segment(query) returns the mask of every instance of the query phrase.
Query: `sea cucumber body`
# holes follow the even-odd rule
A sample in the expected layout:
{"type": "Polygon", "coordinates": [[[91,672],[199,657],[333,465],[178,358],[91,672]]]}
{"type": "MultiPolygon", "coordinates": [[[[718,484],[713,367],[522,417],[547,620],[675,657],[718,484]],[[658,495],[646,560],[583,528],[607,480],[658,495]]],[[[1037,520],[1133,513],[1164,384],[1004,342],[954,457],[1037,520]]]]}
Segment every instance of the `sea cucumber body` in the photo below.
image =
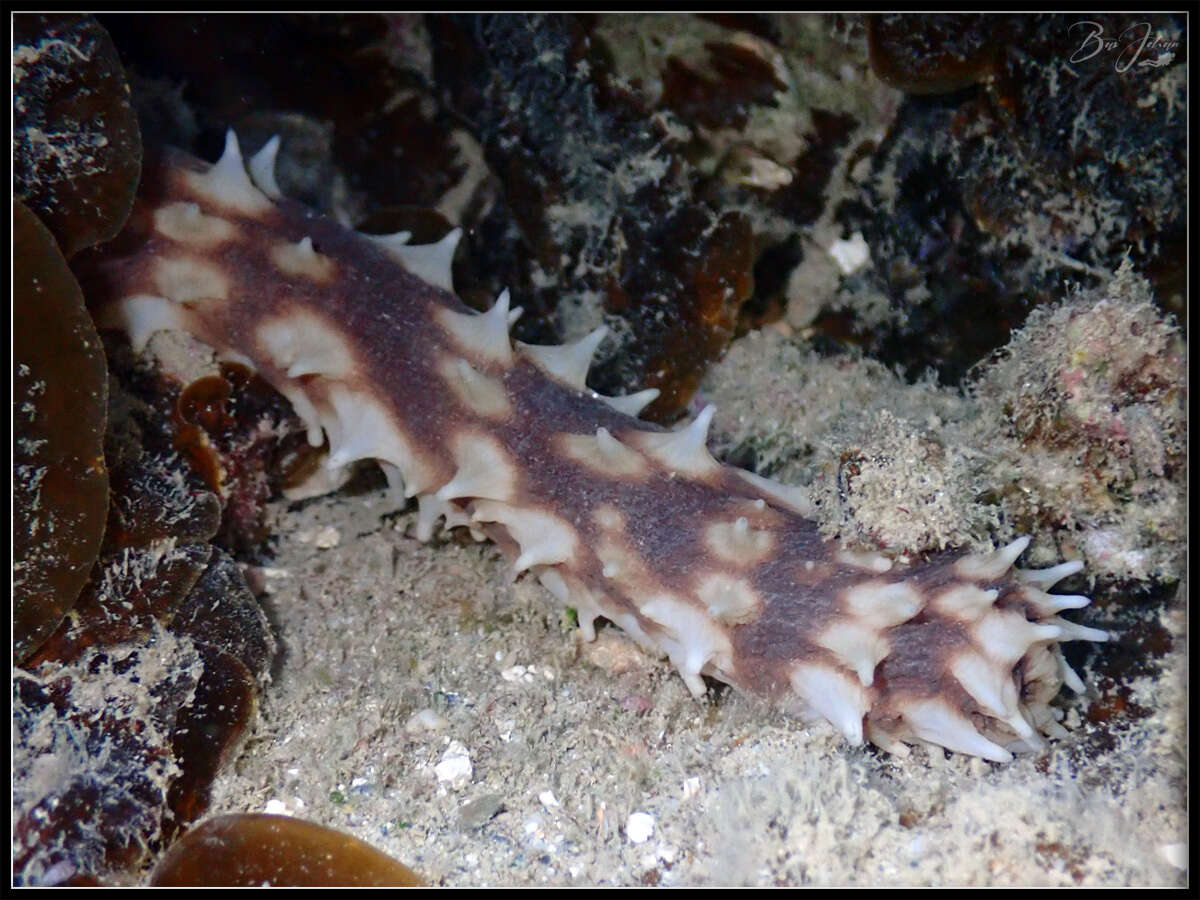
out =
{"type": "Polygon", "coordinates": [[[586,638],[599,616],[613,621],[643,645],[667,653],[694,694],[703,694],[705,674],[830,721],[853,743],[868,739],[896,753],[915,738],[998,761],[1040,744],[1039,731],[1060,731],[1047,704],[1064,682],[1081,687],[1057,650],[1060,641],[1106,637],[1057,617],[1057,611],[1086,605],[1086,598],[1051,595],[1044,590],[1079,566],[1025,573],[1012,569],[1024,540],[988,555],[946,554],[903,568],[881,555],[851,553],[824,541],[791,490],[712,459],[704,445],[710,410],[674,433],[634,418],[645,397],[602,398],[583,384],[588,362],[602,332],[565,348],[531,348],[509,340],[510,309],[503,295],[489,313],[474,313],[449,291],[453,240],[428,250],[364,236],[276,195],[268,157],[250,163],[263,192],[250,181],[233,138],[215,167],[171,151],[148,163],[133,216],[123,235],[88,265],[87,283],[103,325],[124,328],[137,348],[160,328],[183,329],[229,357],[251,365],[293,402],[315,446],[327,439],[331,469],[365,458],[379,459],[394,486],[419,499],[418,536],[429,539],[438,520],[486,532],[562,601],[576,608],[586,638]]]}

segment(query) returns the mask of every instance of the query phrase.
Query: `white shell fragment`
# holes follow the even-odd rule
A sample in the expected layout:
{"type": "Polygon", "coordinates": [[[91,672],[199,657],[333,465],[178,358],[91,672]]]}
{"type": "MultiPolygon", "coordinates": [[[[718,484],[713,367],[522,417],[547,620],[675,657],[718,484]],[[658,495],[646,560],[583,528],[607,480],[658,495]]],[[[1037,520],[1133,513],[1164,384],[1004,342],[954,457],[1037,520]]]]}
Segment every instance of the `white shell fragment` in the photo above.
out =
{"type": "Polygon", "coordinates": [[[438,782],[447,786],[453,790],[462,790],[469,785],[473,776],[473,766],[467,746],[456,740],[451,740],[440,760],[434,767],[434,772],[438,782]]]}

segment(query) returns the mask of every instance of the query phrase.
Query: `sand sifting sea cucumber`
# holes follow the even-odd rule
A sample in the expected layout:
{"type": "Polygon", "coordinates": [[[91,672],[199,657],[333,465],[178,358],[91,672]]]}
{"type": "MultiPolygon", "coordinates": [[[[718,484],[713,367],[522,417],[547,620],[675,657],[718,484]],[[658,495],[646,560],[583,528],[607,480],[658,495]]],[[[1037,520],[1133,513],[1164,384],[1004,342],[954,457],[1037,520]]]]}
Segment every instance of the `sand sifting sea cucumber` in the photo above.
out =
{"type": "Polygon", "coordinates": [[[705,694],[705,675],[757,694],[801,715],[827,719],[854,745],[867,740],[896,754],[921,741],[1000,762],[1042,745],[1042,734],[1063,734],[1049,703],[1064,683],[1079,692],[1084,686],[1063,658],[1060,642],[1107,639],[1107,633],[1066,621],[1058,613],[1088,605],[1088,597],[1047,593],[1055,583],[1083,568],[1077,561],[1033,571],[1013,567],[1029,541],[1023,537],[989,554],[945,553],[904,565],[879,554],[851,552],[822,539],[794,489],[714,460],[705,445],[712,407],[672,432],[635,418],[654,391],[614,398],[597,395],[584,384],[592,355],[606,334],[601,328],[573,345],[532,346],[511,340],[508,330],[519,314],[503,292],[487,313],[472,312],[452,293],[450,264],[459,232],[434,245],[413,247],[405,235],[363,236],[282,197],[273,176],[277,139],[245,163],[231,131],[223,157],[212,166],[173,150],[149,160],[126,233],[93,265],[100,325],[125,329],[136,350],[161,329],[180,329],[256,370],[292,402],[314,446],[328,442],[327,468],[336,471],[364,458],[379,460],[393,486],[419,502],[416,536],[429,541],[439,522],[489,536],[505,550],[517,572],[529,572],[563,603],[575,608],[584,637],[592,640],[597,618],[612,620],[641,645],[668,656],[694,696],[705,694]]]}

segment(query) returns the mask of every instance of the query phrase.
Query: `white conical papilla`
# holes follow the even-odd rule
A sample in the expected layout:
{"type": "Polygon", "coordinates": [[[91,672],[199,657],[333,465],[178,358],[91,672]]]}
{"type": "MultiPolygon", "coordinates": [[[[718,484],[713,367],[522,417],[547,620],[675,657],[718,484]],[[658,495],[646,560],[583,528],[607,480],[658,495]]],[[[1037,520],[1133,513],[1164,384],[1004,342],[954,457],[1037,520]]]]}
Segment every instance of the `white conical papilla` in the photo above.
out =
{"type": "Polygon", "coordinates": [[[951,750],[977,756],[996,762],[1009,762],[1013,758],[1009,752],[981,735],[967,717],[948,706],[944,700],[935,697],[930,699],[908,701],[900,708],[903,719],[917,737],[951,750]]]}
{"type": "Polygon", "coordinates": [[[635,418],[651,403],[659,396],[660,392],[657,388],[650,388],[625,396],[607,396],[599,394],[592,394],[595,398],[601,400],[616,411],[635,418]]]}
{"type": "Polygon", "coordinates": [[[543,372],[577,390],[584,390],[586,386],[586,378],[596,351],[608,333],[607,327],[599,326],[584,337],[574,342],[560,345],[534,345],[518,343],[521,352],[537,365],[543,372]]]}
{"type": "Polygon", "coordinates": [[[636,435],[637,440],[643,450],[671,471],[699,477],[715,470],[720,466],[707,450],[707,433],[716,409],[712,404],[704,408],[690,424],[678,430],[669,432],[642,432],[636,435]]]}
{"type": "Polygon", "coordinates": [[[909,620],[923,608],[924,596],[908,581],[885,582],[880,579],[851,586],[843,594],[848,610],[860,621],[877,629],[888,628],[909,620]]]}
{"type": "Polygon", "coordinates": [[[709,615],[689,602],[669,593],[659,593],[644,599],[639,605],[639,613],[660,629],[657,639],[661,647],[665,650],[694,697],[704,696],[706,689],[701,674],[710,663],[716,662],[718,669],[731,663],[732,649],[725,630],[714,623],[709,615]]]}
{"type": "Polygon", "coordinates": [[[956,583],[936,594],[931,604],[939,613],[966,623],[974,622],[990,611],[999,595],[998,589],[983,589],[972,583],[956,583]]]}
{"type": "Polygon", "coordinates": [[[1048,626],[1060,628],[1060,640],[1069,641],[1081,640],[1095,642],[1107,642],[1110,638],[1108,632],[1084,626],[1071,622],[1060,617],[1053,617],[1047,620],[1048,626]]]}
{"type": "Polygon", "coordinates": [[[509,501],[514,494],[517,476],[513,463],[499,441],[485,434],[465,433],[456,436],[452,442],[452,452],[457,468],[453,478],[437,491],[437,498],[444,501],[462,498],[481,498],[499,501],[509,501]]]}
{"type": "Polygon", "coordinates": [[[435,313],[441,326],[445,328],[455,343],[476,360],[486,362],[492,362],[507,366],[512,364],[512,349],[509,337],[510,313],[510,296],[506,288],[499,296],[490,310],[485,313],[460,313],[445,307],[439,307],[435,313]]]}
{"type": "Polygon", "coordinates": [[[846,666],[855,672],[864,688],[873,684],[875,669],[890,651],[890,644],[879,631],[856,621],[839,621],[831,625],[816,638],[815,642],[834,653],[846,666]]]}
{"type": "Polygon", "coordinates": [[[410,244],[411,233],[406,231],[385,235],[366,235],[370,240],[384,248],[389,255],[403,266],[408,272],[426,282],[449,292],[453,292],[452,264],[455,253],[462,236],[462,228],[454,228],[438,241],[430,244],[416,245],[410,244]]]}
{"type": "Polygon", "coordinates": [[[790,677],[792,688],[809,706],[832,724],[855,746],[863,742],[863,718],[870,708],[869,697],[861,685],[840,673],[821,665],[800,664],[793,667],[790,677]]]}
{"type": "Polygon", "coordinates": [[[235,133],[231,128],[226,133],[224,152],[218,162],[203,173],[190,172],[185,176],[192,188],[214,204],[231,208],[252,217],[258,216],[272,207],[272,200],[256,186],[248,175],[235,133]]]}
{"type": "Polygon", "coordinates": [[[751,565],[761,562],[771,554],[775,546],[775,537],[770,531],[751,527],[746,516],[740,516],[732,522],[724,521],[713,522],[705,530],[705,546],[722,561],[739,567],[751,565]]]}
{"type": "Polygon", "coordinates": [[[1021,587],[1021,597],[1032,606],[1036,614],[1042,617],[1051,617],[1064,610],[1084,608],[1091,604],[1091,599],[1082,595],[1069,595],[1051,594],[1031,586],[1021,587]]]}
{"type": "Polygon", "coordinates": [[[582,434],[562,434],[558,440],[563,452],[576,461],[606,476],[639,479],[649,473],[649,465],[642,455],[624,444],[603,427],[598,427],[594,436],[582,434]]]}
{"type": "Polygon", "coordinates": [[[1030,622],[1020,613],[1013,610],[992,610],[976,623],[971,630],[976,642],[994,660],[1003,665],[1012,666],[1035,644],[1061,639],[1063,632],[1057,625],[1030,622]]]}
{"type": "Polygon", "coordinates": [[[807,491],[798,487],[784,484],[742,469],[736,469],[737,474],[772,500],[786,509],[811,518],[815,516],[815,510],[809,498],[807,491]]]}
{"type": "Polygon", "coordinates": [[[483,522],[497,522],[505,527],[514,541],[519,545],[521,552],[514,564],[514,569],[517,573],[537,565],[555,565],[572,559],[577,549],[577,540],[575,532],[569,524],[550,513],[516,507],[504,503],[481,499],[474,504],[473,520],[483,522]]]}
{"type": "Polygon", "coordinates": [[[1080,696],[1086,692],[1086,686],[1080,677],[1067,662],[1060,646],[1051,647],[1051,653],[1057,665],[1059,674],[1065,685],[1080,696]]]}
{"type": "Polygon", "coordinates": [[[1017,710],[1018,694],[1011,670],[998,665],[976,652],[968,651],[958,655],[951,665],[951,672],[960,684],[987,713],[998,718],[1003,718],[1013,715],[1017,710]]]}
{"type": "Polygon", "coordinates": [[[1030,543],[1030,536],[1022,536],[991,553],[967,555],[955,562],[955,570],[961,577],[984,581],[989,581],[997,579],[1004,575],[1030,543]]]}
{"type": "Polygon", "coordinates": [[[502,421],[512,415],[512,408],[503,382],[496,377],[479,372],[466,359],[450,354],[443,354],[438,366],[438,371],[458,399],[474,413],[485,418],[502,421]]]}
{"type": "Polygon", "coordinates": [[[259,151],[251,156],[248,165],[250,176],[261,191],[274,200],[279,200],[283,196],[277,182],[276,175],[277,158],[281,143],[280,137],[276,135],[271,137],[259,151]]]}
{"type": "Polygon", "coordinates": [[[326,420],[325,428],[330,444],[330,453],[325,464],[331,468],[338,468],[360,459],[383,459],[397,466],[406,477],[411,463],[411,452],[406,442],[397,432],[390,414],[381,404],[363,393],[335,384],[330,387],[327,395],[334,414],[326,420]]]}
{"type": "Polygon", "coordinates": [[[427,543],[432,538],[438,521],[444,517],[446,530],[461,526],[471,526],[471,519],[467,514],[452,504],[431,494],[421,494],[418,498],[418,516],[414,532],[417,539],[427,543]]]}
{"type": "Polygon", "coordinates": [[[1015,569],[1015,575],[1019,580],[1043,591],[1048,590],[1064,578],[1077,573],[1084,568],[1084,563],[1080,560],[1072,560],[1055,566],[1039,570],[1015,569]]]}

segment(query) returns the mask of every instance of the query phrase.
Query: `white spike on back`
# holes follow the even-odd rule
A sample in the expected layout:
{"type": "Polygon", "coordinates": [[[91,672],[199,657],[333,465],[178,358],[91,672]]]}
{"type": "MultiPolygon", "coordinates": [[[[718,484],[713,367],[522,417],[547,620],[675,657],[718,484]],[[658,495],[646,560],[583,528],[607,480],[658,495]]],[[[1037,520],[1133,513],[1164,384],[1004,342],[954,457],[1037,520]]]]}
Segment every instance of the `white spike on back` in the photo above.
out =
{"type": "Polygon", "coordinates": [[[275,173],[278,153],[281,143],[281,138],[277,135],[273,135],[261,149],[250,158],[248,165],[250,176],[262,192],[272,199],[277,200],[282,199],[282,193],[278,185],[275,173]]]}
{"type": "Polygon", "coordinates": [[[460,313],[445,307],[439,307],[435,312],[439,322],[466,353],[484,361],[494,362],[507,366],[512,363],[512,349],[508,334],[510,297],[507,289],[500,294],[492,308],[487,313],[460,313]]]}
{"type": "Polygon", "coordinates": [[[216,164],[203,173],[189,172],[186,177],[191,187],[214,204],[229,207],[252,217],[258,216],[273,207],[269,197],[256,187],[247,173],[235,133],[230,128],[226,133],[226,140],[223,154],[216,164]]]}
{"type": "Polygon", "coordinates": [[[738,475],[783,507],[804,516],[815,517],[815,512],[807,491],[800,487],[787,485],[742,469],[735,469],[738,475]]]}
{"type": "Polygon", "coordinates": [[[908,581],[887,582],[872,581],[855,585],[846,589],[842,594],[848,610],[859,621],[877,629],[883,629],[908,621],[920,611],[924,603],[923,595],[908,581]]]}
{"type": "Polygon", "coordinates": [[[723,574],[709,574],[699,580],[696,589],[696,595],[713,618],[726,625],[740,625],[749,623],[759,616],[764,602],[748,581],[723,574]]]}
{"type": "Polygon", "coordinates": [[[719,465],[707,450],[707,432],[715,411],[715,406],[710,405],[705,407],[689,425],[674,432],[639,432],[634,436],[643,450],[671,471],[697,477],[705,475],[718,469],[719,465]]]}
{"type": "Polygon", "coordinates": [[[223,218],[204,214],[197,203],[183,202],[174,202],[155,210],[153,216],[155,230],[173,241],[197,248],[209,249],[235,239],[239,234],[239,229],[231,222],[223,218]]]}
{"type": "Polygon", "coordinates": [[[610,478],[641,479],[649,472],[649,465],[641,455],[615,438],[605,427],[599,427],[594,436],[579,434],[563,434],[558,436],[557,443],[564,454],[598,473],[610,478]]]}
{"type": "Polygon", "coordinates": [[[955,571],[962,577],[985,581],[995,580],[1004,575],[1029,544],[1031,540],[1029,536],[1022,536],[991,553],[967,555],[955,562],[955,571]]]}
{"type": "Polygon", "coordinates": [[[619,412],[634,418],[638,417],[643,410],[659,396],[660,392],[657,388],[650,388],[626,396],[612,397],[599,394],[592,394],[595,398],[604,402],[612,408],[619,412]]]}
{"type": "Polygon", "coordinates": [[[452,265],[454,256],[462,236],[462,228],[454,228],[438,241],[432,244],[412,245],[408,243],[411,237],[410,232],[400,232],[388,235],[365,235],[371,240],[382,247],[411,274],[434,286],[453,292],[452,265]]]}
{"type": "Polygon", "coordinates": [[[998,589],[985,590],[968,583],[957,583],[939,593],[933,601],[933,605],[940,613],[963,622],[975,622],[991,609],[999,594],[998,589]]]}
{"type": "Polygon", "coordinates": [[[282,273],[292,278],[307,279],[321,285],[326,284],[333,279],[337,271],[337,267],[333,259],[316,251],[310,236],[306,236],[296,243],[283,242],[271,248],[269,256],[282,273]]]}
{"type": "Polygon", "coordinates": [[[521,352],[544,372],[573,388],[579,390],[586,390],[586,378],[595,352],[608,333],[607,327],[599,326],[583,338],[572,343],[560,345],[533,345],[517,342],[521,352]]]}
{"type": "Polygon", "coordinates": [[[705,529],[704,540],[706,548],[724,562],[740,568],[753,565],[763,561],[773,552],[776,543],[774,535],[770,531],[751,528],[748,519],[744,516],[740,516],[731,523],[727,521],[715,521],[705,529]]]}
{"type": "Polygon", "coordinates": [[[996,762],[1009,762],[1012,758],[1010,753],[978,733],[968,718],[948,707],[943,700],[935,699],[909,701],[902,707],[902,717],[917,737],[955,751],[977,756],[996,762]]]}
{"type": "Polygon", "coordinates": [[[386,234],[363,234],[363,237],[380,246],[391,256],[394,251],[407,246],[412,236],[410,231],[403,230],[397,232],[386,234]]]}
{"type": "Polygon", "coordinates": [[[855,672],[863,686],[870,686],[873,682],[875,670],[890,650],[890,644],[879,632],[858,622],[838,620],[818,636],[815,642],[831,651],[847,666],[855,672]]]}
{"type": "Polygon", "coordinates": [[[443,354],[439,362],[438,371],[458,399],[473,412],[482,417],[503,421],[511,415],[512,409],[503,383],[500,379],[480,373],[464,359],[450,354],[443,354]]]}

